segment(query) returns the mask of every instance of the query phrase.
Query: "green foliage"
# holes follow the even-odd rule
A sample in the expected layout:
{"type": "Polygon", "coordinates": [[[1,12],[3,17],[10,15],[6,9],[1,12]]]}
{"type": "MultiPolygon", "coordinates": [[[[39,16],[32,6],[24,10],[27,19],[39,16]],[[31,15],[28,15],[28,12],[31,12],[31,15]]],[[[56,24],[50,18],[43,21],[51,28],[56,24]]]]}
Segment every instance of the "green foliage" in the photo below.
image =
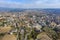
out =
{"type": "Polygon", "coordinates": [[[36,29],[32,29],[31,36],[31,38],[36,39],[38,34],[35,30],[36,29]]]}
{"type": "Polygon", "coordinates": [[[48,27],[44,27],[43,29],[47,34],[50,38],[53,38],[53,40],[56,40],[57,36],[57,34],[53,29],[48,27]]]}
{"type": "Polygon", "coordinates": [[[60,39],[60,32],[56,33],[58,34],[58,38],[56,39],[60,39]]]}
{"type": "Polygon", "coordinates": [[[3,23],[0,22],[0,26],[3,26],[3,23]]]}
{"type": "Polygon", "coordinates": [[[4,36],[6,34],[2,33],[1,32],[0,36],[4,36]]]}
{"type": "Polygon", "coordinates": [[[5,26],[3,25],[8,23],[5,21],[1,22],[0,21],[0,26],[5,26]]]}

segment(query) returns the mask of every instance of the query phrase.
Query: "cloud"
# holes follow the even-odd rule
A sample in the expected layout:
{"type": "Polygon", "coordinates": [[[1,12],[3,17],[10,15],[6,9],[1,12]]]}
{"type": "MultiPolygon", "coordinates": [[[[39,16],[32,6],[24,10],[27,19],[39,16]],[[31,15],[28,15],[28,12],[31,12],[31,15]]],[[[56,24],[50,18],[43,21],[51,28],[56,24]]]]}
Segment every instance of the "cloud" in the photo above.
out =
{"type": "Polygon", "coordinates": [[[6,7],[19,8],[60,8],[60,0],[14,0],[16,1],[12,0],[1,0],[0,3],[0,7],[6,7]]]}

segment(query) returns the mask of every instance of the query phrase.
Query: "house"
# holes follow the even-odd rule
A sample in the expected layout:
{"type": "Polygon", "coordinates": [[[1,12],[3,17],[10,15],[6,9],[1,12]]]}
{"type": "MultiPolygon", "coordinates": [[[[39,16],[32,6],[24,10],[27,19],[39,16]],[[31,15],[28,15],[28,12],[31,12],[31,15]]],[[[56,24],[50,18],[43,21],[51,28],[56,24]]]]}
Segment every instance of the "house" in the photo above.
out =
{"type": "Polygon", "coordinates": [[[54,28],[58,25],[54,22],[51,22],[50,25],[53,29],[54,28]]]}
{"type": "Polygon", "coordinates": [[[41,31],[42,26],[36,23],[36,24],[33,25],[33,29],[34,28],[39,31],[40,30],[41,31]]]}

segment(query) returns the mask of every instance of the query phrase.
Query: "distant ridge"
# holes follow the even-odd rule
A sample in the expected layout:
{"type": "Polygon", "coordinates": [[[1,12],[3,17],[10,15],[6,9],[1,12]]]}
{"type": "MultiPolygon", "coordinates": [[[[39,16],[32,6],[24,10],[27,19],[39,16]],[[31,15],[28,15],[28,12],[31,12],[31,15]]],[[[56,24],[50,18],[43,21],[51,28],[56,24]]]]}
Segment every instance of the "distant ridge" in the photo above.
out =
{"type": "Polygon", "coordinates": [[[27,8],[29,9],[23,8],[8,8],[0,7],[0,12],[22,12],[27,10],[31,10],[42,11],[46,13],[55,14],[56,14],[60,15],[60,9],[56,9],[58,8],[55,9],[51,9],[53,8],[49,9],[51,8],[46,9],[34,8],[27,8]]]}

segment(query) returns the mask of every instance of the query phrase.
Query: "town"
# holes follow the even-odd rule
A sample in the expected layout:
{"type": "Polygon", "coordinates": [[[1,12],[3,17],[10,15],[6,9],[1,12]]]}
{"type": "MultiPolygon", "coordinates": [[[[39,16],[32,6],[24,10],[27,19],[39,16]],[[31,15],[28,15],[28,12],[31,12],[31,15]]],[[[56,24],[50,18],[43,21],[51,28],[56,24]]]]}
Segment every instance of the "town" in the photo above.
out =
{"type": "Polygon", "coordinates": [[[60,40],[60,16],[58,16],[55,14],[51,14],[42,12],[32,11],[27,11],[23,12],[0,12],[0,40],[60,40]]]}

